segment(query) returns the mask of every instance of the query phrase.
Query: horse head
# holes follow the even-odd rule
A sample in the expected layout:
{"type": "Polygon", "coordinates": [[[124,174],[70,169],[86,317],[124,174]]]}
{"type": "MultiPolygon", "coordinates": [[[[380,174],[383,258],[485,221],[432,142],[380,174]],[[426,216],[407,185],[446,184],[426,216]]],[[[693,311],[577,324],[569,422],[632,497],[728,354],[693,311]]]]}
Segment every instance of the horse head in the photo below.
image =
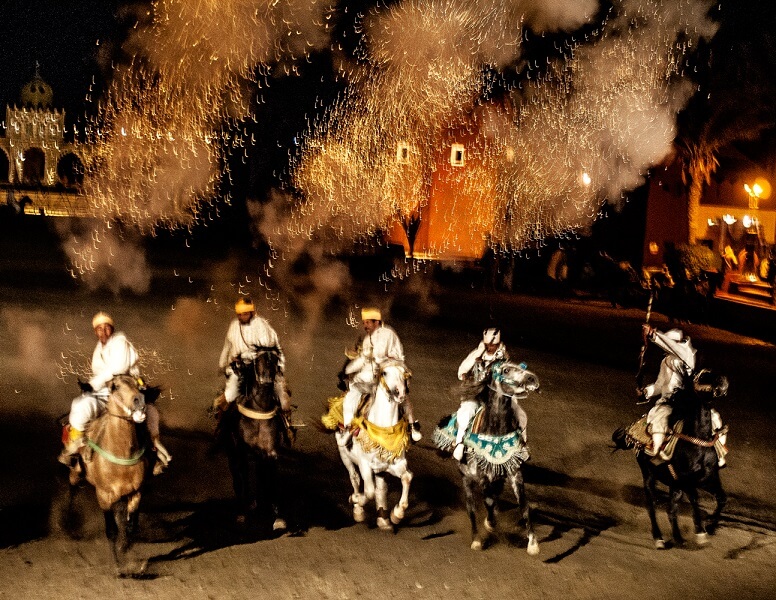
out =
{"type": "Polygon", "coordinates": [[[111,382],[108,403],[109,410],[113,407],[117,412],[110,413],[116,416],[139,423],[143,422],[146,416],[145,411],[146,405],[144,397],[139,388],[135,379],[127,375],[116,376],[111,382]]]}
{"type": "Polygon", "coordinates": [[[238,374],[247,392],[255,385],[267,385],[274,384],[279,367],[279,350],[275,347],[259,347],[257,346],[253,348],[255,356],[252,360],[244,361],[238,365],[238,374]]]}
{"type": "Polygon", "coordinates": [[[384,390],[391,401],[398,403],[404,402],[408,389],[408,382],[412,375],[411,372],[403,362],[398,360],[390,359],[380,365],[379,383],[380,387],[384,390]]]}
{"type": "Polygon", "coordinates": [[[710,369],[701,369],[695,376],[693,380],[693,389],[697,397],[704,403],[710,404],[716,399],[727,396],[729,384],[725,376],[714,374],[710,369]]]}
{"type": "Polygon", "coordinates": [[[527,392],[532,392],[539,389],[539,379],[534,373],[528,370],[524,364],[518,364],[507,361],[500,361],[493,364],[491,370],[491,374],[488,386],[495,391],[504,396],[512,396],[525,397],[527,392]]]}

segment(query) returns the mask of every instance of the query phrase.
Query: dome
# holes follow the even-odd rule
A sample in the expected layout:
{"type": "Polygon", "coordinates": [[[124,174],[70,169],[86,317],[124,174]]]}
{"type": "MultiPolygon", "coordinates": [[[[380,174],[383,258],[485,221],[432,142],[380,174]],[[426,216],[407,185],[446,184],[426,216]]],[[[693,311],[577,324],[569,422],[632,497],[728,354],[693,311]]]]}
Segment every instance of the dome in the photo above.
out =
{"type": "Polygon", "coordinates": [[[21,92],[21,102],[24,107],[41,108],[51,108],[53,101],[53,92],[51,87],[36,73],[32,80],[23,86],[21,92]]]}

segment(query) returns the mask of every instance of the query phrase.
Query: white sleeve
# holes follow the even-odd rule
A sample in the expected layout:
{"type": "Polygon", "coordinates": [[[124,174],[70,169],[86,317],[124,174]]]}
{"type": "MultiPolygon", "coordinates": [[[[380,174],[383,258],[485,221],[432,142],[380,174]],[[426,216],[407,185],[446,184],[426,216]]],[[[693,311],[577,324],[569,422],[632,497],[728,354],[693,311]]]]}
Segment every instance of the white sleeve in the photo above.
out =
{"type": "Polygon", "coordinates": [[[477,348],[471,352],[467,356],[460,365],[458,369],[458,376],[459,380],[463,380],[464,376],[470,372],[474,366],[477,359],[480,358],[485,351],[485,345],[481,341],[477,348]]]}
{"type": "Polygon", "coordinates": [[[232,328],[232,324],[231,322],[226,334],[224,344],[219,360],[219,368],[224,369],[228,366],[232,351],[232,346],[230,338],[232,328]]]}

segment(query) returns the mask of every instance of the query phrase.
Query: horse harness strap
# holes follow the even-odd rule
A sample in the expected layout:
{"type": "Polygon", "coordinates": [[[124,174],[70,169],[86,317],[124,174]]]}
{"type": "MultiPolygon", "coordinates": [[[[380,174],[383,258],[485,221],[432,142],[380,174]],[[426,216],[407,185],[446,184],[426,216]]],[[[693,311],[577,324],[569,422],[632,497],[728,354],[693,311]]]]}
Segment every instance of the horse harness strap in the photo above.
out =
{"type": "Polygon", "coordinates": [[[145,451],[145,447],[141,447],[137,452],[128,458],[121,458],[114,455],[108,451],[102,448],[92,440],[87,438],[86,441],[87,445],[101,456],[110,462],[122,466],[132,466],[137,464],[141,459],[145,451]]]}
{"type": "Polygon", "coordinates": [[[237,403],[237,408],[240,413],[245,416],[252,419],[257,420],[269,420],[273,418],[277,413],[278,408],[276,406],[271,412],[262,412],[253,410],[243,406],[237,403]]]}

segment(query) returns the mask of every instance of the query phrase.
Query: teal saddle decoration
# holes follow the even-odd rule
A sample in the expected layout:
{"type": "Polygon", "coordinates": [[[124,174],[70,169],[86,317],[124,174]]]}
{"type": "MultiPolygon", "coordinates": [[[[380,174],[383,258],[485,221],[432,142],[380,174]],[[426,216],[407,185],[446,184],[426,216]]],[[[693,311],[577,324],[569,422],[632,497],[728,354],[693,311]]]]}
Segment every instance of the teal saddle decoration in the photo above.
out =
{"type": "MultiPolygon", "coordinates": [[[[467,459],[476,461],[479,467],[490,477],[498,477],[515,474],[529,457],[521,436],[522,431],[518,429],[505,435],[498,436],[472,432],[468,430],[463,438],[463,442],[467,459]]],[[[450,452],[454,449],[457,426],[457,416],[453,414],[446,419],[442,421],[434,431],[432,439],[436,446],[442,450],[450,452]]],[[[472,421],[476,422],[476,414],[472,421]]]]}

